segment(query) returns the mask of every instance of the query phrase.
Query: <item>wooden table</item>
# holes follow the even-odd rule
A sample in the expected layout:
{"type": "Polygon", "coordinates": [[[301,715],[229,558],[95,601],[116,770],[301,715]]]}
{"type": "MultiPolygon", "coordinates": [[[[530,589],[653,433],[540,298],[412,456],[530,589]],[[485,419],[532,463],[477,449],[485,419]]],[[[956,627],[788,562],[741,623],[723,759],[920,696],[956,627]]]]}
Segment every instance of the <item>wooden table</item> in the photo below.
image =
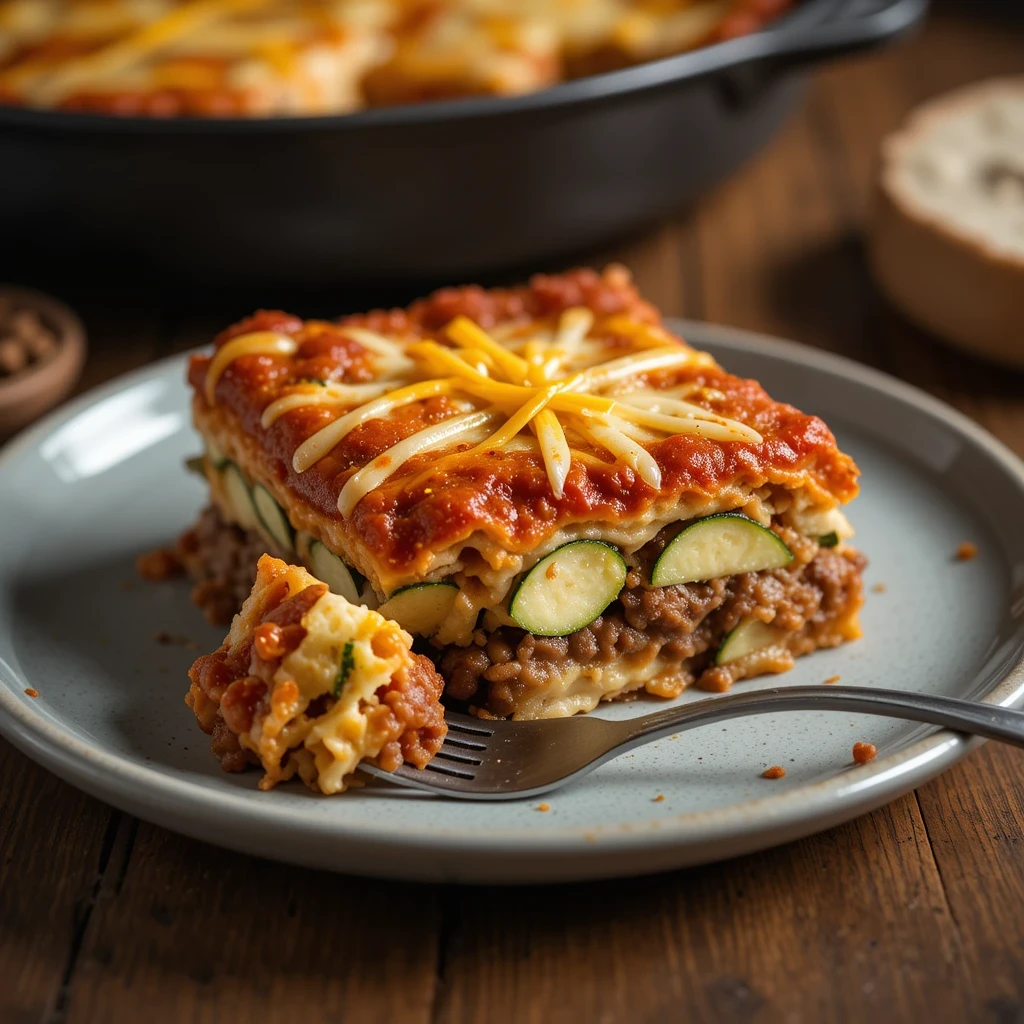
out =
{"type": "MultiPolygon", "coordinates": [[[[628,881],[531,890],[442,888],[360,880],[286,868],[181,838],[86,798],[0,742],[0,1021],[376,1022],[628,1022],[1024,1021],[1024,755],[992,744],[917,792],[853,823],[780,849],[701,869],[628,881]]],[[[970,19],[981,4],[939,9],[925,32],[904,48],[836,67],[820,75],[803,109],[766,153],[691,213],[590,260],[624,259],[664,312],[768,331],[854,356],[922,386],[962,409],[1024,455],[1024,377],[986,367],[936,345],[883,307],[864,269],[860,238],[877,142],[912,105],[937,92],[984,75],[1024,70],[1024,26],[970,19]]],[[[64,286],[63,293],[85,313],[93,344],[83,388],[163,354],[206,340],[214,328],[247,311],[252,297],[181,297],[150,288],[64,286]]],[[[362,298],[300,297],[299,313],[328,313],[362,298]]]]}

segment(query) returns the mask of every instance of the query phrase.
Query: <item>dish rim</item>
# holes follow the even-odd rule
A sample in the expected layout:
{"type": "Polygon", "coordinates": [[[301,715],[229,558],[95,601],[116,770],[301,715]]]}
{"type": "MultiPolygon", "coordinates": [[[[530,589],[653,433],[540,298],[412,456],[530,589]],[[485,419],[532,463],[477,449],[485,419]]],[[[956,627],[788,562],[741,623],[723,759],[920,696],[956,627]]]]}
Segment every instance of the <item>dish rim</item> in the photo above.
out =
{"type": "MultiPolygon", "coordinates": [[[[787,791],[721,807],[633,823],[545,827],[544,831],[481,826],[477,829],[405,826],[398,832],[383,830],[379,824],[307,816],[305,801],[261,803],[250,790],[219,791],[124,758],[67,734],[19,696],[25,680],[0,658],[0,733],[29,757],[86,792],[144,818],[208,841],[212,826],[218,826],[216,843],[253,854],[323,867],[329,866],[328,847],[344,860],[335,869],[410,878],[451,878],[442,868],[446,858],[463,854],[488,854],[519,863],[519,875],[508,882],[607,877],[687,865],[749,852],[831,827],[892,800],[951,766],[982,741],[938,729],[875,761],[787,791]],[[414,866],[397,870],[367,861],[382,850],[406,859],[414,866]],[[648,865],[621,861],[628,855],[647,856],[648,865]],[[274,849],[278,833],[286,838],[287,854],[274,849]],[[562,857],[562,870],[545,862],[562,857]],[[231,836],[222,835],[225,823],[233,825],[231,836]],[[306,840],[306,851],[291,853],[306,840]]],[[[974,448],[986,452],[1024,496],[1024,463],[1005,445],[953,407],[896,378],[842,356],[752,332],[689,321],[667,321],[700,344],[704,342],[799,363],[885,394],[949,425],[974,448]]],[[[0,475],[24,453],[30,452],[52,431],[87,408],[184,363],[190,353],[180,353],[119,377],[69,402],[0,450],[0,475]]],[[[1012,706],[1024,703],[1024,653],[1016,650],[1013,662],[1000,667],[982,702],[1012,706]]],[[[469,870],[453,872],[463,881],[495,881],[493,873],[469,870]]]]}

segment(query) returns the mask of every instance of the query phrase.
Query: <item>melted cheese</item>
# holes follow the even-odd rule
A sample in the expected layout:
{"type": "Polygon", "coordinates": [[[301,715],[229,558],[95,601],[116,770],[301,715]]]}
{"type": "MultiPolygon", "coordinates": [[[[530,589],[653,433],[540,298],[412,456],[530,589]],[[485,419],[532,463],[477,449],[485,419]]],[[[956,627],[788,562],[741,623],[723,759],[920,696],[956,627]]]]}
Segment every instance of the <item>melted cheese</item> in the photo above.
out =
{"type": "MultiPolygon", "coordinates": [[[[365,422],[389,417],[400,407],[441,395],[463,397],[455,415],[396,443],[350,477],[339,494],[337,508],[347,518],[360,500],[412,458],[471,440],[474,453],[505,449],[522,431],[535,434],[553,495],[561,499],[573,459],[567,426],[636,471],[650,486],[660,487],[660,467],[642,444],[661,435],[691,434],[715,440],[761,444],[761,435],[749,426],[645,386],[647,374],[695,366],[715,366],[711,357],[675,341],[663,330],[615,318],[614,331],[640,343],[634,351],[612,360],[601,359],[601,342],[588,336],[595,318],[589,309],[573,308],[564,311],[553,334],[528,333],[521,355],[464,316],[456,317],[444,330],[455,349],[433,340],[412,341],[350,326],[345,332],[381,360],[378,380],[372,385],[332,384],[320,389],[303,383],[268,406],[261,419],[266,430],[289,412],[309,406],[338,410],[341,415],[301,443],[293,454],[293,470],[305,473],[365,422]],[[427,379],[405,383],[414,370],[427,379]],[[479,435],[485,424],[495,429],[479,435]]],[[[294,339],[271,332],[260,332],[233,339],[217,351],[206,378],[206,399],[212,403],[218,378],[235,358],[252,353],[295,353],[294,339]]]]}
{"type": "Polygon", "coordinates": [[[291,336],[274,332],[254,332],[234,338],[217,350],[208,370],[205,385],[205,396],[208,403],[212,405],[216,404],[216,386],[227,367],[237,359],[244,356],[257,355],[273,355],[292,356],[297,350],[297,343],[291,336]]]}
{"type": "MultiPolygon", "coordinates": [[[[425,97],[478,94],[516,94],[548,86],[572,75],[638,61],[686,50],[708,41],[734,8],[734,0],[5,0],[0,0],[0,61],[12,61],[0,77],[9,94],[24,103],[51,106],[123,92],[144,97],[167,90],[235,100],[226,107],[201,103],[188,113],[303,114],[352,111],[366,105],[417,101],[425,97]],[[216,69],[174,66],[178,58],[212,60],[216,69]]],[[[169,113],[167,106],[143,104],[132,112],[169,113]]],[[[124,112],[113,97],[106,109],[124,112]]]]}
{"type": "Polygon", "coordinates": [[[191,0],[162,17],[94,52],[66,63],[54,73],[29,86],[31,98],[38,103],[49,105],[58,103],[70,94],[96,81],[113,75],[139,63],[156,51],[191,33],[195,33],[216,20],[253,11],[268,4],[271,0],[191,0]]]}

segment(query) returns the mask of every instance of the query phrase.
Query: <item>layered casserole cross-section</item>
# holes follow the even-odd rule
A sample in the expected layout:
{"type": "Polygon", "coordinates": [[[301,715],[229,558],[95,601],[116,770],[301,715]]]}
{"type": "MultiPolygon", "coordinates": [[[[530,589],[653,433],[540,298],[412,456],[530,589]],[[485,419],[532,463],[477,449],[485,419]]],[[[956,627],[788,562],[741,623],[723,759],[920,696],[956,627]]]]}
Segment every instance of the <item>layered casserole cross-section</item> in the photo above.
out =
{"type": "Polygon", "coordinates": [[[569,715],[638,691],[671,698],[690,685],[721,691],[742,677],[790,668],[794,657],[858,637],[863,558],[847,543],[852,531],[840,508],[857,494],[856,467],[821,420],[771,399],[756,382],[735,377],[667,329],[621,267],[537,278],[513,290],[449,289],[400,310],[353,316],[339,322],[305,321],[282,312],[261,312],[219,335],[212,353],[192,357],[193,419],[206,444],[200,468],[210,484],[211,505],[179,543],[179,556],[197,581],[195,598],[215,620],[235,612],[251,585],[256,559],[264,551],[304,564],[333,591],[403,625],[438,666],[449,696],[485,714],[530,718],[569,715]]]}

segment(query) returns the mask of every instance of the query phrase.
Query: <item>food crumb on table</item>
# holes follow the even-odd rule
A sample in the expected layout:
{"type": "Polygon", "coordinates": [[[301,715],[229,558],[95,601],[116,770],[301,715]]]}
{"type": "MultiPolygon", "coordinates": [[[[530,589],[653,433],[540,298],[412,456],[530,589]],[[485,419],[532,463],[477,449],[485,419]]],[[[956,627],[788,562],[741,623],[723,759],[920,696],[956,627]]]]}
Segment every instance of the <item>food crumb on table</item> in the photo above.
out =
{"type": "Polygon", "coordinates": [[[185,571],[182,564],[172,552],[166,549],[158,549],[138,555],[135,564],[136,570],[143,579],[152,582],[160,582],[181,574],[185,571]]]}
{"type": "Polygon", "coordinates": [[[969,541],[965,541],[958,546],[955,556],[957,561],[968,561],[977,557],[979,550],[976,544],[969,541]]]}
{"type": "Polygon", "coordinates": [[[540,804],[536,806],[535,810],[541,812],[547,812],[551,809],[549,804],[545,802],[540,804]]]}
{"type": "Polygon", "coordinates": [[[761,774],[761,778],[772,780],[780,779],[786,775],[786,770],[781,766],[776,765],[768,768],[761,774]]]}
{"type": "Polygon", "coordinates": [[[833,675],[823,680],[823,684],[828,685],[838,683],[841,679],[841,675],[833,675]]]}
{"type": "Polygon", "coordinates": [[[877,749],[874,744],[862,742],[858,742],[853,745],[852,752],[853,759],[856,764],[865,764],[873,760],[877,754],[877,749]]]}
{"type": "Polygon", "coordinates": [[[153,633],[153,638],[156,643],[166,646],[175,645],[183,647],[189,650],[198,650],[199,646],[197,642],[187,637],[173,634],[161,630],[153,633]]]}
{"type": "Polygon", "coordinates": [[[39,691],[34,688],[25,688],[24,692],[31,698],[39,698],[39,691]]]}

